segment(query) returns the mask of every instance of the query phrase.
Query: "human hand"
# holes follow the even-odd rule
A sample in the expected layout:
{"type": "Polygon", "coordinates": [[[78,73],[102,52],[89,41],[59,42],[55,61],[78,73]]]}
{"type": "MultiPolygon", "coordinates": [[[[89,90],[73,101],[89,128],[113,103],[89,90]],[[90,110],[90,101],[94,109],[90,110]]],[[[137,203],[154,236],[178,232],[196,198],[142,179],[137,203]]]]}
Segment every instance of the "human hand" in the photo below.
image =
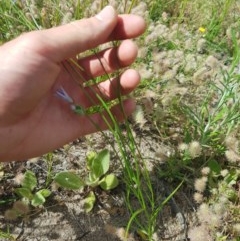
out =
{"type": "MultiPolygon", "coordinates": [[[[137,48],[133,42],[127,39],[139,36],[145,30],[145,24],[142,18],[132,15],[117,15],[114,9],[108,6],[96,16],[88,19],[79,20],[66,25],[46,30],[36,31],[24,34],[0,47],[0,80],[1,84],[0,93],[0,161],[19,160],[41,155],[57,148],[81,136],[94,132],[96,128],[86,116],[76,115],[69,107],[67,103],[56,97],[56,91],[63,87],[75,103],[87,108],[93,104],[86,95],[87,88],[81,89],[73,80],[71,75],[63,67],[62,63],[69,58],[74,58],[79,53],[112,40],[124,40],[119,47],[108,49],[97,54],[109,74],[117,69],[130,65],[135,59],[137,55],[137,48]]],[[[78,64],[85,70],[83,74],[87,80],[91,77],[101,76],[105,73],[96,55],[92,55],[78,60],[78,64]]],[[[139,74],[134,70],[128,69],[120,76],[121,93],[124,95],[130,93],[137,85],[140,79],[139,74]]],[[[117,79],[104,82],[94,89],[97,93],[101,92],[107,100],[116,98],[115,90],[117,79]]],[[[95,113],[89,117],[102,129],[106,129],[107,125],[99,113],[95,113]]],[[[135,105],[133,100],[127,100],[122,104],[127,116],[133,111],[135,105]]],[[[115,106],[111,110],[119,121],[123,120],[123,115],[120,106],[115,106]]],[[[91,97],[97,99],[91,92],[91,97]]]]}

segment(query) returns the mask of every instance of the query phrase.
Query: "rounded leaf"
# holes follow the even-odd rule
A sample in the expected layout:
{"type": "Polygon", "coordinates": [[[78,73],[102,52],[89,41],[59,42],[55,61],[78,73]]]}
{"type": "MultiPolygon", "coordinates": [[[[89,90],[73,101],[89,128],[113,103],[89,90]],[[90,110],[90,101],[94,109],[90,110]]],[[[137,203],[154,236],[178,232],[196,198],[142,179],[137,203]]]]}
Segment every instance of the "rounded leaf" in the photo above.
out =
{"type": "Polygon", "coordinates": [[[65,171],[57,174],[54,179],[60,186],[69,189],[79,189],[83,187],[84,185],[83,181],[80,178],[80,177],[73,173],[71,172],[65,171]]]}
{"type": "Polygon", "coordinates": [[[24,175],[24,178],[21,184],[23,188],[27,188],[32,191],[37,185],[37,179],[35,175],[32,171],[28,170],[27,170],[24,175]]]}
{"type": "Polygon", "coordinates": [[[88,153],[87,152],[86,158],[87,164],[87,168],[90,169],[91,169],[92,163],[97,154],[96,152],[92,151],[88,153]]]}
{"type": "Polygon", "coordinates": [[[110,152],[106,149],[104,149],[96,155],[96,156],[93,160],[91,164],[91,166],[90,171],[94,174],[95,178],[98,178],[105,174],[106,174],[109,169],[110,157],[110,152]]]}
{"type": "Polygon", "coordinates": [[[86,212],[90,212],[93,208],[96,201],[96,199],[95,194],[91,191],[88,195],[83,201],[83,207],[86,212]]]}
{"type": "Polygon", "coordinates": [[[208,163],[208,165],[212,172],[217,173],[215,174],[220,174],[221,170],[221,167],[219,163],[215,160],[210,160],[208,163]]]}
{"type": "Polygon", "coordinates": [[[31,201],[31,205],[35,207],[39,206],[43,204],[44,204],[45,200],[46,201],[42,194],[40,192],[36,192],[38,193],[34,194],[33,199],[31,201]]]}
{"type": "Polygon", "coordinates": [[[113,189],[118,186],[119,182],[119,181],[115,175],[113,174],[108,174],[110,175],[106,175],[100,182],[100,187],[104,190],[109,190],[113,189]]]}
{"type": "Polygon", "coordinates": [[[93,187],[95,187],[99,185],[99,178],[96,178],[93,173],[90,172],[88,178],[86,178],[85,183],[87,185],[93,187]]]}
{"type": "Polygon", "coordinates": [[[31,200],[33,197],[33,195],[31,191],[27,188],[16,188],[15,191],[16,194],[29,200],[31,200]]]}
{"type": "Polygon", "coordinates": [[[51,195],[51,191],[47,189],[42,189],[37,192],[41,193],[42,196],[46,198],[47,197],[51,195]]]}

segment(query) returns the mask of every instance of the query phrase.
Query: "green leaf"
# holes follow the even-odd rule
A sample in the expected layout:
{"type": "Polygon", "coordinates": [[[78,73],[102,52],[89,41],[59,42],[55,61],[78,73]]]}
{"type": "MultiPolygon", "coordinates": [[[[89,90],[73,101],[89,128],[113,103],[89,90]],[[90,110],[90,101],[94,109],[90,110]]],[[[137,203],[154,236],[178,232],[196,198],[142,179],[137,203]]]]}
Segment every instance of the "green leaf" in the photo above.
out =
{"type": "Polygon", "coordinates": [[[42,189],[38,191],[42,196],[46,198],[47,197],[51,195],[51,191],[47,189],[42,189]]]}
{"type": "Polygon", "coordinates": [[[23,188],[27,188],[32,191],[37,185],[37,180],[35,174],[31,171],[27,170],[24,175],[24,178],[21,184],[23,188]]]}
{"type": "Polygon", "coordinates": [[[106,173],[109,169],[110,158],[110,154],[108,150],[105,149],[98,153],[96,156],[93,160],[91,164],[90,170],[94,175],[96,179],[100,177],[106,173]]]}
{"type": "Polygon", "coordinates": [[[114,174],[111,174],[107,175],[99,182],[100,186],[103,190],[109,190],[113,189],[118,186],[119,182],[119,181],[115,175],[114,174]]]}
{"type": "Polygon", "coordinates": [[[93,208],[96,201],[96,199],[95,194],[91,191],[88,195],[83,201],[84,203],[83,207],[86,212],[90,212],[93,208]]]}
{"type": "Polygon", "coordinates": [[[95,151],[92,151],[90,152],[86,155],[87,167],[90,171],[92,164],[92,163],[95,158],[97,154],[95,151]]]}
{"type": "Polygon", "coordinates": [[[80,178],[80,177],[73,173],[66,171],[64,171],[57,174],[54,179],[60,186],[69,189],[79,189],[83,187],[84,185],[83,181],[80,178]]]}
{"type": "Polygon", "coordinates": [[[235,170],[230,170],[229,173],[224,179],[226,183],[231,185],[235,185],[239,177],[240,176],[238,172],[234,169],[235,170]]]}
{"type": "Polygon", "coordinates": [[[208,163],[208,165],[212,172],[217,173],[215,174],[220,174],[221,170],[221,166],[219,164],[216,160],[210,160],[208,163]]]}
{"type": "Polygon", "coordinates": [[[237,191],[231,188],[227,189],[226,189],[224,193],[224,194],[229,200],[233,202],[237,202],[238,196],[238,195],[237,191]]]}
{"type": "Polygon", "coordinates": [[[45,201],[46,201],[44,197],[41,193],[41,191],[38,191],[36,194],[35,193],[31,202],[31,205],[35,207],[39,206],[45,203],[45,201]]]}
{"type": "Polygon", "coordinates": [[[26,198],[30,200],[33,198],[33,194],[31,192],[29,188],[16,188],[15,191],[16,194],[22,197],[26,198]]]}
{"type": "Polygon", "coordinates": [[[90,172],[89,175],[89,176],[86,180],[86,182],[85,180],[86,185],[93,187],[95,187],[99,185],[99,178],[96,178],[94,174],[90,172]]]}

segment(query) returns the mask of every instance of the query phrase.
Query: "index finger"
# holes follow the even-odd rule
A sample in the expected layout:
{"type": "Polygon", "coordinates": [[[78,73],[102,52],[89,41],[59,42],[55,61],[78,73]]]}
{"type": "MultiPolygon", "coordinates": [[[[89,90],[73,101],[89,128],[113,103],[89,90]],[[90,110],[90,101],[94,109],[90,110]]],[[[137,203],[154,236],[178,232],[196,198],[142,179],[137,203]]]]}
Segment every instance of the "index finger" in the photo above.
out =
{"type": "Polygon", "coordinates": [[[146,24],[143,18],[139,16],[131,14],[124,14],[118,16],[118,21],[116,26],[113,30],[108,39],[108,41],[119,40],[121,40],[133,38],[140,36],[145,30],[146,26],[146,24]]]}
{"type": "Polygon", "coordinates": [[[109,41],[116,40],[120,40],[128,38],[133,38],[138,36],[145,31],[145,24],[144,20],[140,17],[135,15],[120,15],[118,16],[116,12],[111,6],[107,6],[97,15],[88,19],[84,19],[77,21],[71,23],[63,26],[56,27],[51,29],[40,31],[41,35],[39,39],[42,43],[41,48],[45,50],[41,52],[51,59],[57,62],[61,61],[74,56],[79,53],[92,48],[96,47],[101,44],[109,41]]]}

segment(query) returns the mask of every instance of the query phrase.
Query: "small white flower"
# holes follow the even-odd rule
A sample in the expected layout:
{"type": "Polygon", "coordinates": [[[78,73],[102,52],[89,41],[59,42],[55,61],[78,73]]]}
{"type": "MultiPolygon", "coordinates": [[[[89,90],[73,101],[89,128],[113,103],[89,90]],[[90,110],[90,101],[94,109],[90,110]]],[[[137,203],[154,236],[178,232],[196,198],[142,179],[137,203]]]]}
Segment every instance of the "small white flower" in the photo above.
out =
{"type": "Polygon", "coordinates": [[[203,167],[201,171],[202,175],[207,176],[208,176],[208,175],[211,171],[209,167],[203,167]]]}
{"type": "Polygon", "coordinates": [[[203,202],[203,194],[198,192],[195,192],[193,196],[195,202],[199,204],[203,202]]]}
{"type": "Polygon", "coordinates": [[[202,148],[199,142],[197,141],[192,141],[189,145],[189,153],[192,158],[195,158],[201,155],[202,149],[202,148]]]}
{"type": "Polygon", "coordinates": [[[223,171],[222,169],[220,173],[222,177],[226,177],[228,175],[229,171],[227,169],[223,169],[223,171]]]}
{"type": "Polygon", "coordinates": [[[194,183],[195,190],[201,193],[205,191],[207,182],[207,179],[208,181],[207,177],[203,176],[203,177],[196,179],[194,183]]]}

